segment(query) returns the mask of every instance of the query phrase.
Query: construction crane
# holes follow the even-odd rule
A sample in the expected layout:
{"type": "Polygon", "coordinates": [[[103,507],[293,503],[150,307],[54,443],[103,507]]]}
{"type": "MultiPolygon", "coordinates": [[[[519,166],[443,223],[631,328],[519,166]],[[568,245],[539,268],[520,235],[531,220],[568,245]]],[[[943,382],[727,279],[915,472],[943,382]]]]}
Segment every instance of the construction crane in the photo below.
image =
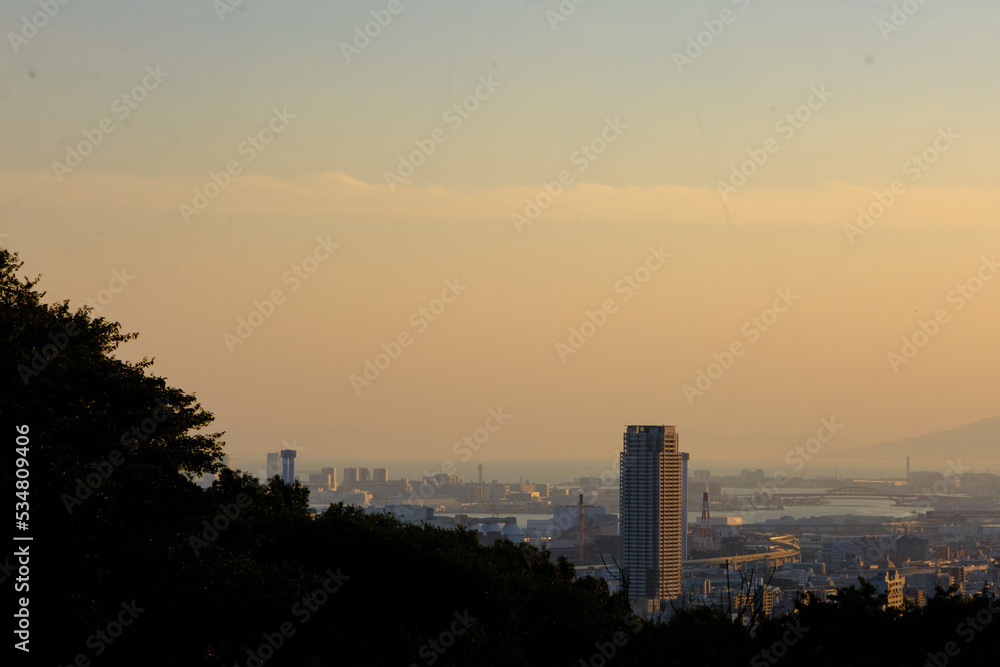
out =
{"type": "Polygon", "coordinates": [[[712,533],[710,519],[710,504],[708,491],[703,493],[702,509],[698,542],[698,546],[699,550],[706,552],[713,549],[712,533]]]}

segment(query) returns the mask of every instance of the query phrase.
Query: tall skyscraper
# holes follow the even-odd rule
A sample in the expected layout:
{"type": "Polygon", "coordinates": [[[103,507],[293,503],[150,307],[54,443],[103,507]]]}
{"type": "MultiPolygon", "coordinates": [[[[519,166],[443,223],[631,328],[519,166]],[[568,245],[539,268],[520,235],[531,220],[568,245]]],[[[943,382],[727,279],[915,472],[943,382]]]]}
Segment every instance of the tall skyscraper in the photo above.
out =
{"type": "Polygon", "coordinates": [[[279,474],[279,453],[275,452],[269,452],[267,455],[266,476],[268,480],[279,474]]]}
{"type": "Polygon", "coordinates": [[[690,458],[690,454],[686,452],[681,452],[682,468],[681,474],[682,486],[681,496],[682,512],[682,548],[681,552],[683,561],[689,558],[688,537],[688,462],[690,458]]]}
{"type": "Polygon", "coordinates": [[[388,472],[386,468],[375,468],[372,472],[372,482],[388,482],[388,472]]]}
{"type": "Polygon", "coordinates": [[[358,468],[344,468],[343,472],[344,478],[343,483],[348,491],[357,488],[356,486],[360,480],[359,477],[359,472],[358,468]]]}
{"type": "Polygon", "coordinates": [[[296,456],[296,450],[286,449],[280,451],[282,463],[282,480],[288,484],[294,484],[295,479],[294,474],[294,460],[296,456]]]}
{"type": "Polygon", "coordinates": [[[326,489],[330,491],[335,491],[337,487],[337,471],[335,467],[322,467],[320,473],[322,477],[322,482],[326,489]]]}
{"type": "Polygon", "coordinates": [[[357,469],[358,473],[358,483],[368,483],[371,479],[371,469],[366,467],[360,467],[357,469]]]}
{"type": "Polygon", "coordinates": [[[665,608],[669,601],[681,596],[682,524],[682,460],[675,426],[637,425],[625,428],[623,450],[620,456],[620,525],[622,574],[628,581],[630,602],[647,611],[657,611],[665,608]]]}

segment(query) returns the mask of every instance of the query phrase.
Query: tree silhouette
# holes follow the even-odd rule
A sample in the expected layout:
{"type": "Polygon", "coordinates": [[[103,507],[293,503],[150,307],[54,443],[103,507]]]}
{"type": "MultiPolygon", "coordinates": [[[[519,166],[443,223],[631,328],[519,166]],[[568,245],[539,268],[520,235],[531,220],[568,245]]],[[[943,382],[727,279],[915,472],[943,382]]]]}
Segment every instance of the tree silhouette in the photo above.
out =
{"type": "MultiPolygon", "coordinates": [[[[222,434],[207,431],[213,420],[193,396],[152,373],[152,359],[131,363],[116,357],[119,347],[136,337],[84,308],[72,311],[67,303],[45,304],[36,279],[17,277],[23,266],[17,255],[0,248],[0,403],[8,442],[13,441],[15,424],[28,426],[32,541],[32,659],[40,663],[71,664],[82,654],[95,665],[255,665],[264,656],[268,665],[422,665],[455,666],[597,664],[613,646],[615,665],[845,665],[923,664],[955,642],[948,666],[993,664],[1000,641],[999,606],[986,593],[970,598],[939,589],[923,608],[890,609],[867,581],[840,590],[827,601],[800,595],[792,615],[764,618],[762,588],[753,583],[753,572],[741,573],[735,604],[676,610],[666,623],[639,621],[629,613],[626,579],[613,595],[604,580],[578,576],[570,561],[532,547],[503,540],[484,547],[474,532],[402,523],[394,517],[337,504],[318,516],[309,512],[307,490],[274,478],[265,482],[221,466],[222,434]],[[121,614],[124,605],[142,608],[131,625],[110,643],[91,642],[121,614]],[[207,489],[192,482],[205,473],[218,476],[207,489]]],[[[14,487],[14,468],[6,463],[0,469],[6,489],[14,487]]]]}

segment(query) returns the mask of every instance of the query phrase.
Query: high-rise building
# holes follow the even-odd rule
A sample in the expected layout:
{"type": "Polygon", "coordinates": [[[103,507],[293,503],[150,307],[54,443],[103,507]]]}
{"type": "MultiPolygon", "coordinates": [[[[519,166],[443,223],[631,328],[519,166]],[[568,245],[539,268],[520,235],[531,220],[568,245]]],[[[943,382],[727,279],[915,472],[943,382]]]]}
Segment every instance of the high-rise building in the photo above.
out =
{"type": "Polygon", "coordinates": [[[282,480],[287,484],[294,484],[295,479],[294,472],[294,460],[296,456],[296,450],[285,449],[280,451],[280,454],[282,462],[282,480]]]}
{"type": "Polygon", "coordinates": [[[372,482],[388,482],[388,473],[387,468],[375,468],[372,472],[372,482]]]}
{"type": "Polygon", "coordinates": [[[358,483],[368,483],[371,479],[371,469],[366,467],[361,467],[357,469],[358,473],[358,483]]]}
{"type": "Polygon", "coordinates": [[[664,609],[667,602],[681,596],[682,524],[682,461],[676,428],[672,426],[627,426],[620,461],[620,527],[622,576],[627,580],[630,602],[652,612],[664,609]]]}
{"type": "Polygon", "coordinates": [[[266,478],[270,479],[279,474],[279,453],[275,452],[267,452],[266,478]]]}
{"type": "Polygon", "coordinates": [[[344,478],[343,485],[348,490],[354,489],[359,481],[359,473],[358,468],[344,468],[344,478]]]}
{"type": "Polygon", "coordinates": [[[335,467],[323,467],[320,472],[322,477],[322,483],[325,488],[330,491],[335,491],[337,487],[337,471],[335,467]]]}
{"type": "Polygon", "coordinates": [[[681,452],[682,470],[681,476],[682,484],[682,493],[681,497],[682,507],[682,559],[689,559],[688,536],[688,462],[690,459],[690,454],[686,452],[681,452]]]}

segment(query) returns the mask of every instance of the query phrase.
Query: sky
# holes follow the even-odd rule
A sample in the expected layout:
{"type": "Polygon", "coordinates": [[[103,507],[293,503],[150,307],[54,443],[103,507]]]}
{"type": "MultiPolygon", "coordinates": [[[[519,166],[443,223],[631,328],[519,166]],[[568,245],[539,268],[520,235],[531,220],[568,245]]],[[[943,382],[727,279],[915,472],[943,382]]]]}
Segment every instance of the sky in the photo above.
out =
{"type": "Polygon", "coordinates": [[[7,2],[1,6],[0,243],[17,252],[52,300],[84,304],[141,336],[119,350],[124,359],[155,358],[154,372],[196,396],[215,417],[235,460],[252,468],[287,442],[311,458],[614,459],[626,423],[674,424],[695,458],[731,457],[733,437],[755,435],[743,458],[784,455],[787,443],[768,449],[759,436],[810,436],[829,418],[842,425],[830,447],[857,446],[948,429],[997,415],[1000,212],[996,156],[1000,147],[1000,6],[987,0],[833,1],[383,0],[333,3],[263,0],[7,2]]]}

